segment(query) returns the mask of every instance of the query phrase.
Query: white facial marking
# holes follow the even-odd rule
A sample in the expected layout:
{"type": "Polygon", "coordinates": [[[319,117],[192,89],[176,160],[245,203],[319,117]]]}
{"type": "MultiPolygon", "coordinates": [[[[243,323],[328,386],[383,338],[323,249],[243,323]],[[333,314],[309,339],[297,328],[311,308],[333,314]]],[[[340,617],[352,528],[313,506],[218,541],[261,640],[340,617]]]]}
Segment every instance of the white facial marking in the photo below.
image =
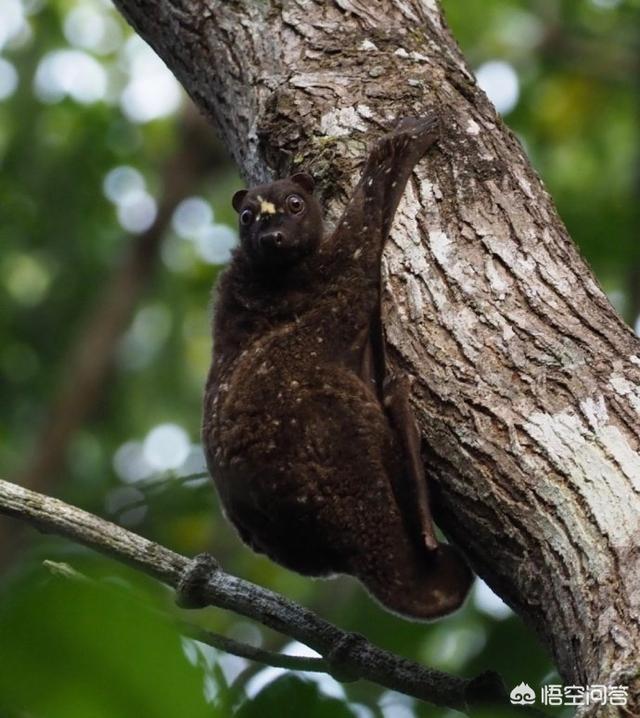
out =
{"type": "Polygon", "coordinates": [[[274,204],[259,197],[260,205],[260,214],[263,215],[269,214],[274,216],[276,213],[276,208],[274,204]]]}

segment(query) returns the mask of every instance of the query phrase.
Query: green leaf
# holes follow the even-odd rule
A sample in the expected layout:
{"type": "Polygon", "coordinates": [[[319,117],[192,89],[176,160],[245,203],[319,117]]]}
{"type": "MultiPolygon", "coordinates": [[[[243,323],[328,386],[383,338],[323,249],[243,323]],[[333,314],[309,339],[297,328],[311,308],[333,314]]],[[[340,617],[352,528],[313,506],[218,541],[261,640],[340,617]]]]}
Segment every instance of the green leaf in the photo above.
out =
{"type": "Polygon", "coordinates": [[[210,718],[216,714],[203,698],[203,669],[190,665],[182,651],[180,637],[174,625],[155,610],[151,596],[135,599],[122,590],[107,585],[91,584],[45,576],[43,568],[28,578],[10,586],[0,597],[0,715],[15,712],[35,718],[172,718],[179,715],[210,718]]]}
{"type": "Polygon", "coordinates": [[[236,713],[237,718],[268,718],[272,716],[276,718],[305,716],[305,718],[354,718],[354,713],[340,700],[323,695],[316,684],[292,674],[286,674],[267,685],[255,698],[244,703],[236,713]]]}

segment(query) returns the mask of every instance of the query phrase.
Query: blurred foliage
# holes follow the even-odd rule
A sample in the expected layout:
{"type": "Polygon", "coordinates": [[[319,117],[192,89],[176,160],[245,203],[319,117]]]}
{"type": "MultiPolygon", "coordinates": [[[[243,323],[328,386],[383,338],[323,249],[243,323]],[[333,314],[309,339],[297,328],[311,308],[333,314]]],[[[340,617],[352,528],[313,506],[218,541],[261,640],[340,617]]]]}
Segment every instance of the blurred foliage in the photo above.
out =
{"type": "MultiPolygon", "coordinates": [[[[19,715],[48,716],[52,718],[77,718],[139,715],[144,716],[187,715],[191,718],[215,717],[218,713],[206,701],[202,690],[203,670],[185,660],[180,639],[171,620],[156,612],[158,601],[157,592],[143,589],[137,576],[121,583],[128,591],[114,590],[114,585],[86,584],[47,575],[40,567],[32,566],[30,574],[7,585],[0,608],[0,634],[2,638],[2,669],[0,673],[0,711],[19,711],[19,715]]],[[[78,558],[76,563],[84,566],[88,563],[78,558]]]]}
{"type": "Polygon", "coordinates": [[[640,243],[638,233],[640,214],[640,2],[636,0],[497,0],[463,3],[447,0],[443,3],[450,25],[469,62],[476,68],[488,59],[498,58],[512,64],[520,81],[520,100],[506,119],[519,136],[558,207],[572,237],[579,244],[604,287],[628,321],[635,322],[640,311],[639,292],[640,243]]]}
{"type": "MultiPolygon", "coordinates": [[[[175,101],[177,90],[105,0],[0,0],[0,305],[0,387],[0,462],[4,475],[17,475],[36,448],[38,433],[68,367],[67,352],[82,335],[84,320],[136,235],[123,227],[145,224],[145,213],[171,180],[162,168],[181,146],[186,99],[175,101]],[[141,205],[114,204],[105,194],[105,180],[115,167],[135,168],[141,205]]],[[[139,299],[136,315],[121,344],[105,391],[69,446],[66,471],[45,478],[48,490],[187,554],[210,548],[230,571],[283,593],[392,651],[468,677],[489,668],[500,671],[509,687],[525,681],[535,688],[558,677],[532,633],[483,586],[459,613],[430,626],[410,623],[382,611],[353,580],[311,581],[288,572],[245,549],[222,517],[209,482],[170,480],[202,468],[198,439],[201,394],[210,356],[208,297],[219,268],[200,251],[197,239],[176,221],[167,232],[153,279],[139,299]],[[157,427],[166,426],[185,459],[179,466],[162,463],[152,438],[157,427]]],[[[0,582],[0,716],[47,718],[201,715],[362,716],[449,718],[459,714],[429,707],[362,682],[341,685],[326,676],[296,676],[244,662],[181,638],[173,622],[176,610],[164,588],[57,538],[32,537],[29,545],[0,582]],[[66,560],[99,583],[80,585],[47,574],[42,559],[66,560]]],[[[516,72],[516,97],[505,121],[516,131],[558,205],[561,214],[610,295],[632,323],[640,312],[638,283],[640,274],[638,155],[640,4],[637,0],[443,0],[455,37],[475,69],[497,60],[516,72]]],[[[229,198],[240,183],[233,166],[222,164],[188,192],[211,203],[214,227],[234,224],[229,198]]],[[[251,626],[227,612],[207,611],[197,618],[212,629],[277,649],[285,648],[282,637],[251,626]]]]}

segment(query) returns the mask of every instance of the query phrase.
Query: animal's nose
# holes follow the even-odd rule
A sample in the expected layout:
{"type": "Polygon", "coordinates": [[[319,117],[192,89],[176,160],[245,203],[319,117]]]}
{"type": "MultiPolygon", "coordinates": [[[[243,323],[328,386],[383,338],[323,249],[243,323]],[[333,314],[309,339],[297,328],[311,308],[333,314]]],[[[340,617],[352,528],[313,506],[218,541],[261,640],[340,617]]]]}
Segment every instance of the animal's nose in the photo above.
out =
{"type": "Polygon", "coordinates": [[[274,231],[261,235],[260,240],[261,249],[266,250],[279,247],[283,244],[283,234],[278,231],[274,231]]]}

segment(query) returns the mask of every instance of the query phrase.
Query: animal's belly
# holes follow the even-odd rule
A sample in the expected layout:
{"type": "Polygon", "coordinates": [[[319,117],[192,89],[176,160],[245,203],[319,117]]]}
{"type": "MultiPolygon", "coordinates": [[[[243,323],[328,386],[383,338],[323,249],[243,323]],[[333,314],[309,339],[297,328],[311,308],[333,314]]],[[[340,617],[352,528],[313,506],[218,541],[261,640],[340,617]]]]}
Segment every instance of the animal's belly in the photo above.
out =
{"type": "Polygon", "coordinates": [[[377,400],[358,377],[323,349],[326,342],[316,336],[313,341],[292,331],[275,336],[270,342],[249,349],[237,358],[227,376],[218,383],[218,395],[214,405],[213,425],[215,432],[212,443],[216,446],[222,464],[241,462],[257,470],[268,466],[273,474],[284,475],[291,463],[300,461],[321,463],[327,460],[327,450],[336,434],[345,430],[344,423],[351,424],[351,414],[360,410],[362,404],[370,404],[379,409],[377,400]]]}
{"type": "Polygon", "coordinates": [[[213,451],[209,463],[226,511],[246,542],[281,563],[302,573],[319,574],[341,570],[341,563],[352,548],[342,545],[345,522],[378,491],[388,497],[389,487],[387,473],[390,468],[393,440],[386,418],[377,400],[356,376],[340,367],[326,363],[317,365],[311,375],[291,361],[284,371],[276,371],[263,363],[251,366],[223,386],[216,405],[215,428],[209,442],[213,451]]]}

